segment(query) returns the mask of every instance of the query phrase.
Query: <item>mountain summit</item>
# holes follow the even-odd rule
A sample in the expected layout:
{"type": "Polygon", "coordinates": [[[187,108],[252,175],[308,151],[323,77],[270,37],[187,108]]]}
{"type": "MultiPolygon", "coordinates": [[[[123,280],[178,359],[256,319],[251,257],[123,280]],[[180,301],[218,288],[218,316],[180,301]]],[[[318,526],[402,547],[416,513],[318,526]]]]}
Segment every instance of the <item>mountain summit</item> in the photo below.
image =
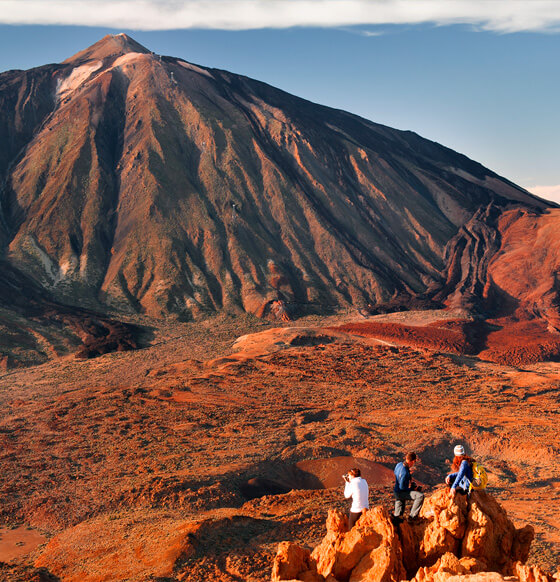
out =
{"type": "Polygon", "coordinates": [[[91,46],[69,58],[64,61],[65,64],[71,64],[75,65],[92,60],[123,56],[128,53],[136,53],[151,54],[149,50],[124,33],[117,34],[108,34],[99,41],[91,46]]]}
{"type": "Polygon", "coordinates": [[[395,130],[348,113],[314,104],[249,78],[155,54],[124,34],[110,35],[60,64],[0,74],[0,144],[1,215],[0,220],[0,251],[12,267],[24,273],[63,304],[188,319],[223,310],[263,315],[279,300],[296,313],[323,312],[337,308],[439,302],[451,297],[458,303],[467,295],[472,304],[484,289],[487,258],[500,248],[496,223],[506,210],[537,215],[552,206],[462,155],[410,132],[395,130]]]}

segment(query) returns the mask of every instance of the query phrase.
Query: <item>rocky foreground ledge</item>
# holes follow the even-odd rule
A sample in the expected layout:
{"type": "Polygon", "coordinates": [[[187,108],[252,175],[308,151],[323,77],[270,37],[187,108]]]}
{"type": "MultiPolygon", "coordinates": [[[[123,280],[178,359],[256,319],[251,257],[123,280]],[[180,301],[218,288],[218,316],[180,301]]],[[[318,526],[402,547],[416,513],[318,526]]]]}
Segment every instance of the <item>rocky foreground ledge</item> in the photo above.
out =
{"type": "Polygon", "coordinates": [[[338,510],[329,512],[326,525],[327,533],[319,545],[312,551],[289,542],[280,542],[273,566],[272,581],[337,582],[398,582],[406,579],[415,582],[500,582],[505,579],[527,582],[560,582],[560,569],[554,576],[525,564],[534,535],[533,527],[529,525],[517,530],[499,503],[487,492],[473,492],[469,500],[464,496],[456,496],[454,503],[448,499],[446,490],[441,490],[426,499],[418,522],[394,525],[386,508],[379,506],[370,509],[349,532],[347,516],[338,510]]]}

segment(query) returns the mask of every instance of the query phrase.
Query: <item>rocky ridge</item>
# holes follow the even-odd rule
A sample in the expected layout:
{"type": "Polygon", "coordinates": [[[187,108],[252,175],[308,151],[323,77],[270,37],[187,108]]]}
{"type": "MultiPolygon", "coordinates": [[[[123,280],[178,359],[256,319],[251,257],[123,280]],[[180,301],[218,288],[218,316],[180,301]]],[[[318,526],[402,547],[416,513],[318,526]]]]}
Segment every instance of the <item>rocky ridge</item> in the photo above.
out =
{"type": "Polygon", "coordinates": [[[409,579],[415,582],[440,582],[460,576],[469,576],[467,580],[485,580],[484,573],[493,572],[500,575],[496,579],[503,580],[503,576],[516,576],[520,582],[553,582],[553,577],[536,567],[532,568],[525,566],[534,533],[532,526],[516,529],[499,503],[490,495],[484,492],[473,492],[469,498],[458,496],[455,502],[449,500],[446,490],[439,490],[425,501],[419,521],[395,525],[386,509],[379,505],[367,511],[349,532],[347,516],[339,510],[330,511],[326,522],[327,532],[320,544],[310,551],[291,542],[283,542],[279,545],[272,569],[272,581],[339,582],[396,582],[409,579]]]}

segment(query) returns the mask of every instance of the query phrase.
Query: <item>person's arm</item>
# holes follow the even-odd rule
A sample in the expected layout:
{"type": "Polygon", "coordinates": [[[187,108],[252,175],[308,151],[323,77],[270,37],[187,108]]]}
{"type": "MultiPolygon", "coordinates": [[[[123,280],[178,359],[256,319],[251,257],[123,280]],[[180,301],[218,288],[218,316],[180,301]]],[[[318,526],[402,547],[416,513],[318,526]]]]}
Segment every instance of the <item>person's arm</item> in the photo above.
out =
{"type": "Polygon", "coordinates": [[[347,481],[345,484],[344,495],[347,499],[353,496],[353,489],[352,485],[350,481],[347,481]]]}
{"type": "Polygon", "coordinates": [[[467,460],[463,460],[460,466],[459,470],[456,474],[455,478],[452,485],[451,484],[451,489],[456,489],[463,478],[465,476],[468,464],[467,460]]]}
{"type": "Polygon", "coordinates": [[[455,473],[451,473],[446,476],[446,484],[450,485],[455,479],[455,478],[457,475],[456,471],[455,473]]]}

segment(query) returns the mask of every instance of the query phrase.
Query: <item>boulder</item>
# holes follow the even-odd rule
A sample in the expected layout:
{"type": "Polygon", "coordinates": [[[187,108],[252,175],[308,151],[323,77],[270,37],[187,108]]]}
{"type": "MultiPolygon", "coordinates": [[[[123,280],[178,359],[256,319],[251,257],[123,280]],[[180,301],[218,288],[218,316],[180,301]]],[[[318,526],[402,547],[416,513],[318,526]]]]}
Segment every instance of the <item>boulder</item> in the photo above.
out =
{"type": "Polygon", "coordinates": [[[417,558],[417,567],[433,565],[441,556],[447,553],[458,554],[461,542],[467,527],[467,500],[465,496],[456,496],[454,502],[450,504],[446,489],[437,492],[425,501],[421,514],[423,521],[414,528],[414,534],[419,538],[415,551],[417,558]]]}

